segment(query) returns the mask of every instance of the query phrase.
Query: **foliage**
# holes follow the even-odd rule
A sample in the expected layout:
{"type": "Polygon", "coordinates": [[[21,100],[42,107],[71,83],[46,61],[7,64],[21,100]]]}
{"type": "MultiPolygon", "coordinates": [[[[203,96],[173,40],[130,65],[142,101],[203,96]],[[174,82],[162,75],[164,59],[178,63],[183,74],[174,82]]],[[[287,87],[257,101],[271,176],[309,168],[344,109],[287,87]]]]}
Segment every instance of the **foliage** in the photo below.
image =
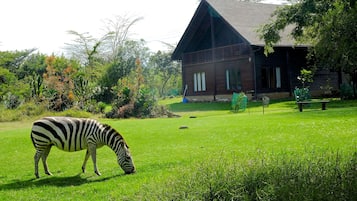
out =
{"type": "MultiPolygon", "coordinates": [[[[122,49],[128,46],[128,38],[130,35],[130,29],[138,22],[143,18],[140,17],[134,18],[126,16],[116,16],[112,19],[104,19],[104,27],[107,37],[102,42],[100,48],[103,53],[104,58],[110,63],[115,63],[119,60],[121,60],[121,58],[126,51],[122,49]]],[[[140,55],[141,58],[144,55],[140,55]]]]}
{"type": "Polygon", "coordinates": [[[29,87],[23,81],[19,81],[17,80],[15,75],[8,70],[0,67],[0,101],[3,101],[7,108],[12,109],[14,109],[18,107],[25,98],[29,96],[28,91],[29,93],[29,87]]]}
{"type": "MultiPolygon", "coordinates": [[[[348,73],[352,76],[357,71],[357,44],[355,40],[357,31],[357,5],[355,0],[302,0],[294,4],[283,7],[277,10],[274,14],[275,19],[271,22],[262,26],[259,31],[262,39],[264,39],[266,44],[265,53],[267,54],[273,52],[273,46],[281,39],[280,32],[290,25],[293,26],[291,34],[298,44],[305,44],[310,45],[308,58],[318,67],[326,67],[339,72],[344,72],[348,73]]],[[[353,80],[355,89],[357,85],[357,80],[353,80]]]]}
{"type": "Polygon", "coordinates": [[[113,20],[109,19],[105,20],[104,33],[98,38],[87,32],[82,33],[71,29],[68,33],[74,39],[65,45],[66,55],[45,55],[35,51],[36,49],[17,51],[0,51],[0,99],[1,105],[5,104],[11,109],[23,104],[34,102],[40,105],[46,105],[49,111],[62,111],[72,109],[84,110],[96,114],[104,111],[103,105],[113,103],[113,107],[118,109],[127,104],[131,103],[120,111],[129,111],[131,117],[139,117],[156,116],[164,108],[158,109],[156,99],[160,91],[163,96],[172,95],[178,95],[181,90],[180,76],[176,72],[180,66],[170,61],[170,53],[161,52],[160,55],[152,55],[144,40],[133,40],[129,38],[131,28],[142,18],[132,18],[116,16],[113,20]],[[131,91],[130,101],[123,105],[121,98],[125,86],[131,91]],[[156,65],[154,61],[158,61],[164,59],[161,65],[156,65]],[[140,58],[140,68],[137,68],[137,59],[140,58]],[[120,83],[124,80],[129,80],[128,85],[120,83]]]}
{"type": "Polygon", "coordinates": [[[136,63],[137,58],[144,58],[140,59],[141,63],[146,63],[146,58],[148,57],[147,48],[144,47],[143,41],[123,41],[121,47],[117,49],[118,55],[115,56],[115,60],[111,60],[111,62],[106,65],[106,69],[99,80],[99,84],[101,89],[101,96],[95,99],[109,103],[112,102],[115,97],[116,93],[116,86],[120,80],[125,79],[131,75],[136,68],[136,63]]]}
{"type": "Polygon", "coordinates": [[[113,106],[110,112],[106,113],[106,117],[111,118],[123,118],[136,117],[140,118],[147,117],[152,117],[153,112],[157,109],[157,102],[154,96],[149,88],[145,86],[145,82],[143,74],[143,70],[140,59],[136,59],[135,64],[136,68],[134,73],[133,71],[127,78],[120,79],[117,86],[118,92],[117,97],[112,104],[113,106]]]}
{"type": "Polygon", "coordinates": [[[4,103],[7,109],[14,109],[16,108],[21,104],[20,97],[11,93],[12,92],[8,92],[4,98],[4,103]]]}
{"type": "Polygon", "coordinates": [[[41,96],[43,91],[43,75],[46,69],[46,55],[38,53],[36,54],[32,54],[28,56],[28,57],[20,67],[19,73],[18,75],[19,79],[23,79],[25,82],[29,83],[31,92],[31,97],[36,99],[40,99],[41,96]]]}
{"type": "Polygon", "coordinates": [[[300,101],[311,100],[311,97],[309,88],[300,88],[296,87],[294,91],[295,100],[298,101],[300,101]]]}
{"type": "Polygon", "coordinates": [[[311,70],[308,70],[303,68],[300,72],[300,74],[297,78],[301,83],[302,86],[299,88],[300,87],[295,87],[294,94],[296,101],[301,101],[310,100],[311,98],[310,91],[307,85],[305,84],[313,82],[313,74],[311,70]]]}
{"type": "Polygon", "coordinates": [[[0,67],[0,100],[2,100],[5,95],[11,91],[13,91],[9,88],[15,84],[16,80],[16,78],[14,74],[8,71],[10,70],[6,69],[0,67]]]}
{"type": "Polygon", "coordinates": [[[14,51],[0,51],[0,67],[2,67],[9,70],[11,72],[15,74],[19,74],[19,70],[20,72],[21,70],[20,66],[24,63],[29,56],[30,55],[36,50],[34,49],[28,49],[30,50],[14,51]]]}
{"type": "Polygon", "coordinates": [[[10,109],[7,107],[0,105],[0,122],[5,122],[20,121],[33,118],[42,115],[46,114],[47,108],[45,104],[36,102],[28,101],[29,102],[25,102],[20,105],[15,109],[10,109]]]}
{"type": "Polygon", "coordinates": [[[301,68],[300,74],[297,78],[301,83],[303,88],[305,88],[306,83],[310,83],[313,82],[313,74],[311,70],[308,70],[303,68],[302,70],[301,68]]]}
{"type": "Polygon", "coordinates": [[[94,97],[95,93],[92,86],[91,86],[89,81],[86,77],[84,73],[78,72],[73,74],[73,82],[74,86],[73,87],[73,91],[75,98],[75,99],[77,102],[77,106],[81,109],[86,109],[87,106],[91,101],[94,97]]]}
{"type": "Polygon", "coordinates": [[[350,85],[346,83],[343,83],[340,88],[341,98],[344,99],[351,99],[353,96],[353,87],[350,85]]]}
{"type": "Polygon", "coordinates": [[[154,73],[157,75],[161,75],[162,81],[160,92],[160,97],[163,97],[168,94],[168,91],[167,86],[170,80],[173,80],[174,83],[177,82],[177,78],[180,77],[181,72],[180,69],[180,65],[176,62],[171,60],[171,52],[163,52],[159,51],[149,59],[151,64],[154,68],[154,73]]]}
{"type": "Polygon", "coordinates": [[[231,106],[233,112],[244,111],[245,111],[247,105],[247,101],[248,101],[247,97],[244,92],[236,93],[234,92],[232,97],[231,106]]]}
{"type": "Polygon", "coordinates": [[[44,82],[45,86],[44,95],[49,103],[49,108],[56,111],[62,111],[71,107],[75,99],[73,91],[74,89],[74,84],[73,77],[75,70],[68,61],[63,58],[58,58],[51,56],[46,59],[47,66],[46,71],[43,76],[44,76],[44,82]]]}
{"type": "MultiPolygon", "coordinates": [[[[76,31],[70,29],[67,33],[75,37],[75,39],[73,39],[73,43],[66,44],[66,48],[68,52],[71,56],[72,58],[76,58],[80,61],[82,65],[87,66],[91,68],[95,67],[98,62],[100,63],[100,58],[99,54],[98,49],[101,44],[103,40],[105,40],[107,36],[105,34],[101,39],[97,39],[92,36],[88,33],[80,33],[76,31]]],[[[94,72],[90,72],[90,74],[94,74],[94,72]]]]}
{"type": "Polygon", "coordinates": [[[285,153],[274,156],[259,156],[251,160],[244,162],[235,158],[223,158],[215,155],[207,161],[195,164],[193,169],[187,170],[183,170],[178,174],[170,177],[164,182],[160,184],[155,183],[151,186],[146,185],[142,192],[138,195],[138,199],[143,200],[304,200],[308,199],[317,200],[350,200],[357,197],[356,189],[357,179],[357,165],[357,152],[343,156],[339,153],[327,153],[321,155],[311,152],[309,156],[289,156],[285,153]]]}

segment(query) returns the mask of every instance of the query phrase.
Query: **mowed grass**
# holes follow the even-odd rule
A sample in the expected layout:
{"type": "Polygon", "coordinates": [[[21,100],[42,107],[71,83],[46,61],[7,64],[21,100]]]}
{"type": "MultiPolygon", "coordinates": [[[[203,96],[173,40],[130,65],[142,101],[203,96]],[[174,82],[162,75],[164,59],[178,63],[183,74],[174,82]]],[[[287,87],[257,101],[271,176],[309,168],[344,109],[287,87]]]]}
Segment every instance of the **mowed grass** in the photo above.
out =
{"type": "MultiPolygon", "coordinates": [[[[231,161],[240,169],[248,170],[254,164],[261,160],[272,161],[283,159],[298,161],[306,160],[313,163],[315,157],[319,159],[336,155],[339,157],[350,156],[357,151],[357,103],[353,101],[344,102],[336,101],[329,103],[326,111],[321,111],[318,104],[314,104],[300,113],[292,101],[273,102],[264,111],[260,103],[249,103],[248,108],[245,112],[234,113],[230,111],[230,103],[192,103],[186,104],[180,103],[180,99],[171,99],[163,101],[173,112],[181,116],[177,118],[137,119],[119,120],[99,119],[102,123],[107,123],[115,128],[123,135],[130,147],[138,173],[126,176],[118,166],[114,152],[107,147],[98,149],[97,164],[103,176],[95,176],[91,160],[88,161],[86,174],[81,173],[81,167],[84,157],[85,151],[69,153],[61,151],[53,147],[48,159],[48,165],[54,176],[45,175],[40,161],[40,179],[34,179],[33,157],[35,152],[30,139],[31,121],[0,123],[0,191],[0,200],[134,200],[156,198],[161,197],[153,194],[165,192],[165,185],[172,184],[173,178],[186,178],[192,180],[195,176],[200,177],[205,176],[197,174],[211,162],[217,164],[217,168],[225,168],[226,161],[231,161]],[[186,129],[179,129],[182,125],[186,129]]],[[[182,179],[177,182],[182,183],[182,179]]]]}

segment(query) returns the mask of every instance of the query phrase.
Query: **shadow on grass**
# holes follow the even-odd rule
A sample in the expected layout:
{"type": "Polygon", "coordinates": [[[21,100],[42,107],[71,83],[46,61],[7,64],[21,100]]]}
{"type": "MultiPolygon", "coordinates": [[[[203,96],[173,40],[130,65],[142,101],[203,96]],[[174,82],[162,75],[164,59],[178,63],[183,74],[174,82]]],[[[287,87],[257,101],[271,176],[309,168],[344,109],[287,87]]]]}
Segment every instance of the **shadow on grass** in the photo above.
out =
{"type": "Polygon", "coordinates": [[[78,175],[67,177],[63,177],[49,176],[44,178],[36,179],[35,178],[27,180],[17,180],[11,183],[0,185],[0,190],[17,190],[21,189],[37,187],[46,186],[54,186],[58,187],[75,186],[79,186],[83,184],[101,182],[115,178],[125,176],[124,174],[120,174],[112,176],[105,177],[101,176],[97,176],[85,178],[81,177],[81,174],[76,174],[78,175]]]}

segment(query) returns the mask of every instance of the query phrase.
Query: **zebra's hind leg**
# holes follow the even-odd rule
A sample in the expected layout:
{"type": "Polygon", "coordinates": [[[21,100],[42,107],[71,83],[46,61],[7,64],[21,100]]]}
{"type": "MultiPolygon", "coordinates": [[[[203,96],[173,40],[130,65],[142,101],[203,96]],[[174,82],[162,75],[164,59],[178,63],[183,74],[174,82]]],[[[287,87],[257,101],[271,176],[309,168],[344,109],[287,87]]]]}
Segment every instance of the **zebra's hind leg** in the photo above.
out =
{"type": "Polygon", "coordinates": [[[35,172],[36,179],[37,178],[39,178],[38,167],[39,160],[41,157],[43,153],[42,151],[38,150],[36,150],[36,152],[34,156],[35,172]]]}
{"type": "Polygon", "coordinates": [[[47,158],[51,149],[52,145],[49,145],[43,152],[42,156],[42,160],[44,168],[45,173],[48,175],[52,175],[52,174],[49,170],[47,162],[47,158]]]}
{"type": "Polygon", "coordinates": [[[82,167],[82,172],[85,173],[86,169],[86,164],[90,155],[89,152],[89,150],[87,149],[84,161],[82,167]]]}

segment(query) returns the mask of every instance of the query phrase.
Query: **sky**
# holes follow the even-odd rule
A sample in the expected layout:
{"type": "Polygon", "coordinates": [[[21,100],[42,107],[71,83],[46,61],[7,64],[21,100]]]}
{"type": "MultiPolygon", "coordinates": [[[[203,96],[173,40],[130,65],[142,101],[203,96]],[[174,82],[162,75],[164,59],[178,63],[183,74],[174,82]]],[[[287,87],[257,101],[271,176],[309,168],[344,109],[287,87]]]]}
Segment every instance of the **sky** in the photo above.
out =
{"type": "MultiPolygon", "coordinates": [[[[163,43],[173,44],[177,44],[190,21],[199,3],[199,0],[3,0],[0,4],[0,51],[10,51],[37,48],[39,52],[47,54],[62,54],[64,51],[65,43],[71,43],[74,38],[66,31],[73,30],[79,33],[83,33],[87,32],[94,37],[99,38],[103,35],[104,19],[113,19],[117,16],[127,16],[131,18],[143,18],[131,28],[129,37],[134,40],[143,39],[147,42],[147,46],[153,51],[164,50],[168,47],[163,43]]],[[[283,0],[265,0],[263,2],[279,4],[283,0]]]]}

